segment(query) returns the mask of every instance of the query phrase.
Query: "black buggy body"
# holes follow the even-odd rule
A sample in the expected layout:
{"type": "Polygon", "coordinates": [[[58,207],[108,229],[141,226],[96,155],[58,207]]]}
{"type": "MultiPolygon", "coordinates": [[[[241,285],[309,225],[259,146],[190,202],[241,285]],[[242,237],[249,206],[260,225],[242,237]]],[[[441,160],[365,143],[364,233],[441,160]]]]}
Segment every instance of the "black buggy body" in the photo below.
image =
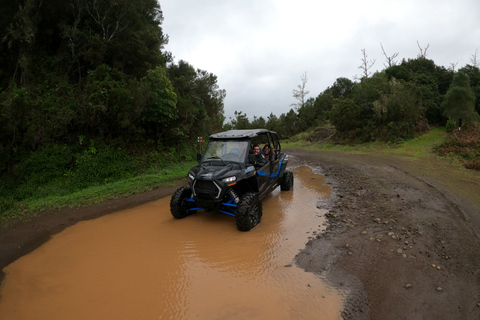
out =
{"type": "Polygon", "coordinates": [[[235,216],[237,228],[242,231],[249,231],[260,222],[262,215],[262,199],[280,185],[282,192],[292,189],[294,180],[292,172],[287,170],[288,156],[283,153],[276,132],[264,129],[255,129],[253,130],[232,130],[211,135],[210,140],[203,155],[199,157],[199,164],[191,169],[187,176],[189,185],[178,189],[172,197],[170,202],[171,212],[174,218],[180,219],[200,210],[213,210],[235,216]],[[251,147],[258,144],[261,148],[266,144],[270,145],[272,150],[264,166],[255,166],[257,163],[251,147]]]}

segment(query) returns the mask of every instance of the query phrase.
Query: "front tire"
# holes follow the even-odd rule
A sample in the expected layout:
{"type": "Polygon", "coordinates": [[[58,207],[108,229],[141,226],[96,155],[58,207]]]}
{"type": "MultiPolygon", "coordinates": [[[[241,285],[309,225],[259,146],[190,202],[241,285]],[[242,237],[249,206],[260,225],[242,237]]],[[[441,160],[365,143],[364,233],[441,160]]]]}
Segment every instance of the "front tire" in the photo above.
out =
{"type": "Polygon", "coordinates": [[[237,209],[235,214],[236,222],[237,229],[241,231],[249,231],[255,227],[261,220],[263,209],[261,200],[259,198],[257,193],[248,192],[242,196],[238,204],[237,209]]]}
{"type": "Polygon", "coordinates": [[[294,184],[294,177],[293,172],[289,171],[286,170],[283,175],[282,180],[280,185],[281,191],[288,191],[292,189],[294,184]]]}
{"type": "Polygon", "coordinates": [[[187,200],[191,198],[192,192],[191,187],[185,186],[176,190],[176,191],[172,197],[170,203],[170,207],[172,216],[176,219],[181,219],[195,212],[188,210],[193,206],[187,200]]]}

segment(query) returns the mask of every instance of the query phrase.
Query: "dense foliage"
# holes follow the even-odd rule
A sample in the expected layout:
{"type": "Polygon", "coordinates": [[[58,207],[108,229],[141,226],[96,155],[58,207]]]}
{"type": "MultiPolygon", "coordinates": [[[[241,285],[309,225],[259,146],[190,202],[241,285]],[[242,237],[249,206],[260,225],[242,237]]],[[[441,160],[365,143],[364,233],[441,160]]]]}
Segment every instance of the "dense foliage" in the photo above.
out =
{"type": "Polygon", "coordinates": [[[0,105],[0,167],[0,195],[24,198],[36,194],[50,182],[62,180],[64,192],[97,183],[103,183],[133,174],[143,166],[156,165],[169,161],[194,159],[194,146],[198,136],[220,130],[224,122],[223,111],[224,90],[218,88],[216,75],[197,69],[184,61],[174,62],[171,53],[162,50],[169,39],[162,31],[163,14],[157,0],[79,0],[65,1],[21,0],[17,1],[3,1],[0,7],[0,105]]]}
{"type": "Polygon", "coordinates": [[[445,126],[448,122],[450,126],[458,127],[460,118],[467,127],[474,125],[480,111],[480,71],[478,67],[467,65],[457,72],[437,66],[433,61],[421,56],[415,59],[403,60],[400,64],[391,66],[382,71],[361,79],[357,83],[342,77],[337,79],[334,84],[322,92],[315,98],[308,98],[299,108],[277,116],[272,114],[266,120],[261,117],[250,122],[247,115],[241,112],[236,112],[235,117],[224,127],[229,128],[252,128],[263,122],[268,129],[277,131],[282,137],[291,137],[296,134],[310,130],[314,139],[316,133],[313,129],[326,123],[334,125],[334,137],[336,141],[361,143],[371,141],[398,142],[415,137],[433,126],[445,126]]]}

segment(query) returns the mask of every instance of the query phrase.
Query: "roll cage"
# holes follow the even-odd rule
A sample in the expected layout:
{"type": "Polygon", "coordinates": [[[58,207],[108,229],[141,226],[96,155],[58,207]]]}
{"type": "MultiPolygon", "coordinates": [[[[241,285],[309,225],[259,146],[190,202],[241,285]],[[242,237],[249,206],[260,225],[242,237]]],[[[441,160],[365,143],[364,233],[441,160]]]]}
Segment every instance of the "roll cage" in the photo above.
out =
{"type": "Polygon", "coordinates": [[[210,141],[203,155],[203,157],[199,155],[198,159],[202,162],[213,161],[223,162],[228,161],[248,164],[248,155],[253,154],[253,145],[259,145],[261,150],[267,143],[271,148],[273,157],[269,160],[276,160],[281,152],[281,146],[276,132],[265,129],[255,129],[253,130],[231,130],[220,133],[214,134],[210,136],[210,141]]]}

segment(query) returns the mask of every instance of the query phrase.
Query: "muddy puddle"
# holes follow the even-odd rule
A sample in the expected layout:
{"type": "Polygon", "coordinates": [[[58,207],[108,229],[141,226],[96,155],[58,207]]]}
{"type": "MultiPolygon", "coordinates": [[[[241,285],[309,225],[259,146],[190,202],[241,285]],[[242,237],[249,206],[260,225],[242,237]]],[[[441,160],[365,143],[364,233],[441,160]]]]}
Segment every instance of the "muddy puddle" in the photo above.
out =
{"type": "Polygon", "coordinates": [[[324,211],[316,208],[317,199],[330,196],[331,188],[325,185],[324,176],[313,173],[309,167],[294,168],[295,184],[293,191],[283,192],[278,189],[264,199],[264,210],[262,222],[250,232],[238,232],[233,217],[219,213],[199,213],[181,220],[174,220],[169,213],[169,197],[135,208],[77,224],[56,235],[41,247],[4,268],[6,276],[0,288],[0,319],[235,319],[339,319],[342,308],[342,295],[319,278],[295,266],[293,258],[309,239],[324,228],[324,211]]]}

